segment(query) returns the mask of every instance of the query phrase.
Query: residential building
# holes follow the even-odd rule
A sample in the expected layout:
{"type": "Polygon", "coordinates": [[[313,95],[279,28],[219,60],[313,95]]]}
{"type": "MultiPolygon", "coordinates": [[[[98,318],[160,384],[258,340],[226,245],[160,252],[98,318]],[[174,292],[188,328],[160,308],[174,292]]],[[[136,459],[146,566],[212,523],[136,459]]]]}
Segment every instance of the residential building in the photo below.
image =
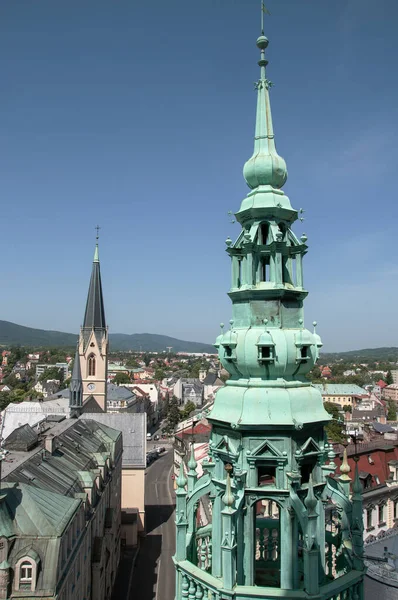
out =
{"type": "Polygon", "coordinates": [[[36,364],[36,369],[35,373],[36,375],[36,379],[38,379],[46,370],[56,368],[62,371],[63,378],[64,380],[68,379],[69,375],[69,366],[67,362],[57,362],[59,363],[51,364],[44,363],[38,364],[36,364]]]}
{"type": "Polygon", "coordinates": [[[94,600],[106,600],[110,597],[119,562],[121,539],[121,483],[122,437],[120,432],[92,421],[64,420],[60,423],[55,423],[46,436],[37,436],[27,424],[15,431],[12,438],[4,447],[8,453],[2,461],[2,500],[0,504],[0,517],[2,525],[0,535],[0,598],[41,598],[63,600],[89,599],[94,600]]]}
{"type": "Polygon", "coordinates": [[[173,391],[173,395],[179,400],[180,404],[184,405],[189,402],[193,402],[198,407],[202,405],[204,396],[204,385],[200,382],[199,378],[184,378],[180,377],[175,383],[173,391]]]}
{"type": "Polygon", "coordinates": [[[219,376],[217,372],[212,370],[209,370],[205,378],[202,382],[203,386],[203,391],[204,401],[207,402],[213,400],[217,390],[224,386],[224,382],[219,376]]]}
{"type": "Polygon", "coordinates": [[[210,437],[211,427],[206,418],[201,418],[194,416],[178,424],[175,429],[173,450],[174,452],[174,474],[176,479],[179,473],[181,465],[184,464],[184,470],[188,472],[188,462],[192,449],[194,450],[194,457],[197,464],[197,472],[199,477],[203,473],[202,466],[202,461],[208,459],[208,446],[210,437]]]}
{"type": "Polygon", "coordinates": [[[43,395],[43,398],[46,398],[55,394],[59,390],[60,384],[60,380],[51,379],[46,381],[38,381],[33,388],[37,392],[43,395]]]}
{"type": "Polygon", "coordinates": [[[139,534],[143,534],[145,530],[145,479],[146,457],[146,417],[145,413],[136,414],[132,413],[119,414],[99,413],[88,414],[84,412],[80,419],[92,419],[99,423],[122,432],[123,438],[123,452],[121,470],[122,485],[121,490],[122,536],[127,545],[132,545],[130,540],[134,537],[134,531],[130,531],[131,523],[131,517],[137,510],[137,525],[139,534]]]}
{"type": "Polygon", "coordinates": [[[335,384],[325,383],[323,384],[313,384],[315,388],[321,392],[323,401],[338,404],[342,409],[345,405],[353,408],[365,398],[369,396],[368,392],[364,389],[354,384],[335,384]]]}
{"type": "Polygon", "coordinates": [[[394,401],[394,402],[398,404],[398,384],[394,383],[392,384],[384,387],[382,394],[384,399],[390,399],[394,401]]]}
{"type": "Polygon", "coordinates": [[[331,419],[324,408],[320,390],[310,384],[306,377],[317,361],[322,343],[316,329],[309,331],[304,324],[303,304],[307,293],[303,284],[303,258],[307,251],[306,236],[296,237],[291,228],[299,216],[282,190],[287,178],[286,162],[276,152],[269,97],[270,82],[266,73],[268,61],[265,57],[268,41],[263,32],[256,41],[260,52],[260,78],[256,84],[257,104],[254,151],[244,167],[244,176],[250,190],[235,216],[242,228],[235,242],[228,238],[225,243],[232,263],[230,296],[233,314],[227,331],[223,325],[215,343],[221,363],[231,377],[216,393],[214,404],[206,418],[212,427],[209,444],[209,459],[202,462],[203,475],[199,478],[194,451],[190,456],[186,472],[182,464],[176,482],[176,600],[221,597],[231,600],[255,598],[298,600],[312,597],[324,600],[354,598],[362,599],[364,578],[361,485],[357,467],[352,474],[354,492],[350,494],[350,469],[345,455],[339,479],[331,479],[336,467],[334,450],[325,440],[324,425],[331,419]],[[332,524],[325,521],[325,505],[333,504],[335,516],[332,524]],[[209,511],[201,510],[207,503],[209,511]]]}
{"type": "MultiPolygon", "coordinates": [[[[362,489],[363,507],[364,539],[365,543],[370,536],[377,536],[398,524],[398,441],[395,435],[395,440],[380,439],[362,443],[352,444],[347,447],[348,464],[352,472],[355,468],[357,462],[362,489]]],[[[335,461],[340,470],[343,459],[343,446],[335,446],[337,454],[335,461]]]]}
{"type": "Polygon", "coordinates": [[[396,384],[398,384],[398,369],[394,369],[390,371],[393,379],[393,383],[396,384]]]}

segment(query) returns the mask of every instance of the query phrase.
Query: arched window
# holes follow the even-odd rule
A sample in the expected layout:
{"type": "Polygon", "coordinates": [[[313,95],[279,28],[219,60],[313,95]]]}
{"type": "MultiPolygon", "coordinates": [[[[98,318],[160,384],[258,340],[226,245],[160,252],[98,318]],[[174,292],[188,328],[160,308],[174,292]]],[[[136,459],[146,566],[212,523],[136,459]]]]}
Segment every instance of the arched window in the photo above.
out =
{"type": "Polygon", "coordinates": [[[29,556],[24,556],[18,560],[15,566],[15,589],[18,590],[35,591],[36,587],[37,571],[40,559],[37,553],[33,549],[29,552],[29,556]]]}
{"type": "Polygon", "coordinates": [[[33,568],[31,562],[25,561],[21,564],[20,569],[20,584],[24,584],[22,585],[28,584],[32,585],[31,584],[33,576],[33,568]]]}
{"type": "Polygon", "coordinates": [[[95,376],[96,372],[96,361],[95,356],[94,354],[90,354],[88,358],[88,376],[95,376]]]}

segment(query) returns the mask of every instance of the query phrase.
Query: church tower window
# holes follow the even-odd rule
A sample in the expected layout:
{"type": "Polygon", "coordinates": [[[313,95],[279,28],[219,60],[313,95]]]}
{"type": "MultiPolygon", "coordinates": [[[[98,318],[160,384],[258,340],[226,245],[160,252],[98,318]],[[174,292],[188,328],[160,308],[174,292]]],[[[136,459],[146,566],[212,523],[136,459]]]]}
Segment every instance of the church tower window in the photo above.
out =
{"type": "Polygon", "coordinates": [[[88,376],[95,376],[96,372],[96,361],[95,356],[94,354],[90,354],[90,355],[88,358],[88,376]]]}

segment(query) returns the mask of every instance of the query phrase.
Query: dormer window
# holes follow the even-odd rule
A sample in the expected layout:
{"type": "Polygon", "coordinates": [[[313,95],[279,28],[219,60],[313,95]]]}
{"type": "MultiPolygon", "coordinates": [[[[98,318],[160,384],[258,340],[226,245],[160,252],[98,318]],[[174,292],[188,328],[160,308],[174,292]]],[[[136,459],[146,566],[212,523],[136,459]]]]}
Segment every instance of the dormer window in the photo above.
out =
{"type": "Polygon", "coordinates": [[[300,350],[301,362],[304,363],[308,361],[310,357],[310,352],[309,354],[310,346],[302,346],[300,350]]]}
{"type": "Polygon", "coordinates": [[[269,331],[265,331],[259,338],[257,342],[258,352],[258,362],[265,364],[273,363],[275,359],[275,345],[271,335],[269,331]]]}
{"type": "Polygon", "coordinates": [[[306,330],[302,330],[295,335],[296,357],[296,363],[305,364],[312,360],[311,348],[313,345],[313,339],[310,333],[306,330]]]}
{"type": "Polygon", "coordinates": [[[15,567],[15,591],[35,591],[36,589],[37,574],[40,561],[39,555],[32,548],[28,553],[17,561],[15,567]]]}

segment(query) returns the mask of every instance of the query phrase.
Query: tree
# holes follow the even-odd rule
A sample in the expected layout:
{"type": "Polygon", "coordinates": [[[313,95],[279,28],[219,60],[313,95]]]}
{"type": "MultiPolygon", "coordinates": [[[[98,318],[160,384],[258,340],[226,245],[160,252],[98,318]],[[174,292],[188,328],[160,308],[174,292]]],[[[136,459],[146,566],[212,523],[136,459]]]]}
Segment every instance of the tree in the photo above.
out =
{"type": "Polygon", "coordinates": [[[184,420],[189,417],[190,414],[196,409],[196,405],[191,401],[188,401],[187,403],[180,412],[181,417],[180,415],[181,420],[184,420]]]}
{"type": "Polygon", "coordinates": [[[138,368],[139,366],[138,362],[137,361],[134,357],[130,357],[126,359],[125,365],[130,368],[138,368]]]}
{"type": "Polygon", "coordinates": [[[151,361],[151,359],[149,355],[147,354],[146,353],[143,357],[143,361],[144,361],[146,367],[148,367],[151,361]]]}
{"type": "Polygon", "coordinates": [[[174,395],[170,401],[169,399],[168,406],[168,410],[166,418],[166,426],[164,430],[169,432],[173,431],[175,427],[181,419],[181,415],[180,411],[178,407],[178,400],[174,395]]]}
{"type": "Polygon", "coordinates": [[[160,368],[156,368],[154,376],[155,378],[155,380],[160,381],[164,379],[166,375],[164,370],[160,368]]]}
{"type": "Polygon", "coordinates": [[[131,381],[129,375],[125,373],[121,372],[119,373],[117,373],[113,380],[113,384],[114,383],[117,385],[122,385],[130,382],[131,381]]]}
{"type": "Polygon", "coordinates": [[[388,410],[387,419],[389,421],[396,421],[397,419],[397,410],[396,403],[391,399],[389,399],[387,403],[388,410]]]}
{"type": "Polygon", "coordinates": [[[389,385],[393,384],[393,379],[392,375],[391,370],[388,370],[385,378],[385,382],[388,386],[389,385]]]}
{"type": "Polygon", "coordinates": [[[333,403],[329,402],[325,402],[324,405],[325,410],[332,416],[332,420],[327,424],[325,428],[328,438],[335,442],[341,443],[346,441],[346,437],[343,432],[343,423],[340,418],[339,410],[339,406],[333,403]]]}
{"type": "Polygon", "coordinates": [[[43,381],[47,381],[52,379],[56,379],[60,381],[61,383],[63,380],[63,369],[59,369],[58,367],[49,367],[39,376],[38,381],[43,382],[43,381]]]}

